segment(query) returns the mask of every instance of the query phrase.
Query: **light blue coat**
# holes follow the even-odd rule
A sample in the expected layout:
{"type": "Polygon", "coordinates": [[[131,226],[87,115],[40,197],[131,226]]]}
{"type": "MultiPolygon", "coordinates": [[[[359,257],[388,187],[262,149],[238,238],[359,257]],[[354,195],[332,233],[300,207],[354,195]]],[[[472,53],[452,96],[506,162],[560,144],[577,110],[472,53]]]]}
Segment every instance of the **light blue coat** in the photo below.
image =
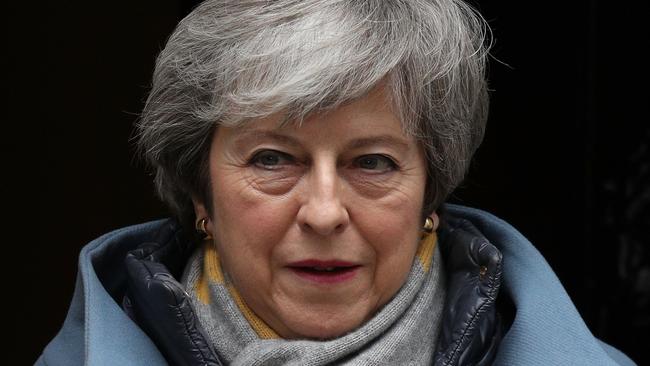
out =
{"type": "MultiPolygon", "coordinates": [[[[501,342],[494,365],[530,365],[636,365],[619,351],[595,338],[588,329],[557,277],[542,256],[526,238],[504,221],[484,211],[455,205],[447,205],[448,212],[470,220],[492,244],[499,248],[503,255],[503,279],[501,296],[510,296],[516,308],[516,315],[513,323],[501,342]]],[[[107,266],[115,262],[114,258],[142,243],[159,226],[161,220],[120,229],[104,235],[85,246],[80,253],[78,273],[74,296],[66,319],[60,332],[45,348],[35,365],[121,365],[165,365],[165,361],[151,340],[122,310],[119,304],[114,301],[97,277],[96,271],[105,273],[107,266]]],[[[121,268],[112,268],[116,283],[120,281],[121,268]]]]}

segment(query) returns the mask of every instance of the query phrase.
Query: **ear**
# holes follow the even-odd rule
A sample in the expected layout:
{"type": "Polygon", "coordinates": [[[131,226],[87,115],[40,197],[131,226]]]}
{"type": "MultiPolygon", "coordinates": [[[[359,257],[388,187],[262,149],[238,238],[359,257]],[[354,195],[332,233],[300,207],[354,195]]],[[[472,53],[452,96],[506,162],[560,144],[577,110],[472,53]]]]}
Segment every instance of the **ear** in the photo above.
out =
{"type": "Polygon", "coordinates": [[[439,217],[435,211],[428,216],[432,219],[433,223],[433,231],[435,232],[439,226],[440,221],[439,217]]]}
{"type": "Polygon", "coordinates": [[[192,199],[195,215],[196,220],[195,224],[197,224],[199,220],[205,218],[207,219],[205,228],[209,235],[213,235],[213,224],[206,208],[205,205],[198,200],[194,196],[192,199]]]}

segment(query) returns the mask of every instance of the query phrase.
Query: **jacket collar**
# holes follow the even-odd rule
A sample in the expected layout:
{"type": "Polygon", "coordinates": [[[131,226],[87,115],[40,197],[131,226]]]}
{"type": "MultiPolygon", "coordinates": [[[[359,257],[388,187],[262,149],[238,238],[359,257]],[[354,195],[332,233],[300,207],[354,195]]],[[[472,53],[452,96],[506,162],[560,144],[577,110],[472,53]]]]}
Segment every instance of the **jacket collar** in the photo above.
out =
{"type": "Polygon", "coordinates": [[[502,256],[499,250],[494,246],[467,220],[451,215],[443,210],[440,232],[441,250],[447,273],[447,299],[443,310],[441,334],[436,349],[435,365],[489,365],[495,357],[502,336],[501,320],[497,312],[497,297],[501,283],[502,269],[502,256]]]}
{"type": "Polygon", "coordinates": [[[490,242],[497,245],[504,258],[502,265],[503,279],[502,298],[510,302],[516,311],[499,347],[494,363],[496,365],[635,365],[624,354],[596,339],[589,330],[555,274],[538,250],[520,233],[506,222],[482,210],[455,205],[445,205],[448,216],[461,217],[469,222],[490,242]]]}

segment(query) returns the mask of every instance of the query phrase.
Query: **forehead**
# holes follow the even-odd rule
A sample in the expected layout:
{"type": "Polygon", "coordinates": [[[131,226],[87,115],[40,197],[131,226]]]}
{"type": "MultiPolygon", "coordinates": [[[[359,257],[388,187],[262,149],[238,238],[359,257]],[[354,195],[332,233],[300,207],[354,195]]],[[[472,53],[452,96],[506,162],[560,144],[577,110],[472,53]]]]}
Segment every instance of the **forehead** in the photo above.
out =
{"type": "Polygon", "coordinates": [[[413,139],[405,133],[403,125],[395,113],[383,87],[377,87],[367,94],[337,108],[312,113],[304,121],[284,123],[283,114],[278,113],[262,118],[251,119],[241,126],[223,128],[222,134],[237,141],[248,142],[260,140],[272,140],[285,143],[313,143],[323,140],[352,143],[358,146],[374,143],[381,143],[397,145],[408,145],[415,143],[413,139]]]}

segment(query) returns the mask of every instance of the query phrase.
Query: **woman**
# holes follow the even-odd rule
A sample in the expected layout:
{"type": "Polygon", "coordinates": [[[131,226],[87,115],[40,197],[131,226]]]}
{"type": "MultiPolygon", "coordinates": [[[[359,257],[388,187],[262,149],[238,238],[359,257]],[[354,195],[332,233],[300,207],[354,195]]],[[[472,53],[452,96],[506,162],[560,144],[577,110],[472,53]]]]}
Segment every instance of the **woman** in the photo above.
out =
{"type": "Polygon", "coordinates": [[[47,347],[37,364],[145,364],[212,365],[431,364],[439,365],[534,364],[632,364],[623,354],[593,338],[552,272],[529,242],[503,221],[478,210],[442,204],[460,182],[483,135],[487,114],[485,22],[467,5],[459,1],[205,1],[180,23],[157,60],[152,89],[139,126],[139,147],[153,168],[159,196],[169,205],[176,218],[120,229],[91,242],[81,253],[79,278],[71,309],[61,332],[47,347]]]}

